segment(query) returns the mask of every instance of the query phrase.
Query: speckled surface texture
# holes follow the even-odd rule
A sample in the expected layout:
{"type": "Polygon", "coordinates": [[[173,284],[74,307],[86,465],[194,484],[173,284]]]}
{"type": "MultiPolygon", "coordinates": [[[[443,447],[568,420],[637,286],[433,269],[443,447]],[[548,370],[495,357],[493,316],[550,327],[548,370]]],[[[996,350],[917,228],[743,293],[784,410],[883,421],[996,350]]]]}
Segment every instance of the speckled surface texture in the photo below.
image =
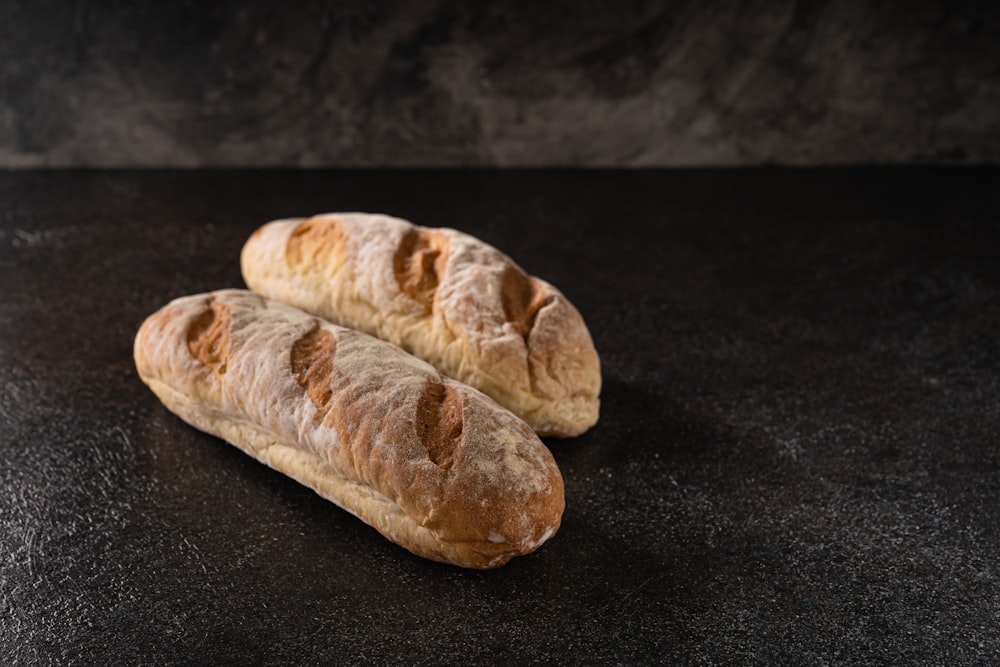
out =
{"type": "Polygon", "coordinates": [[[691,664],[990,664],[1000,661],[1000,345],[1000,171],[976,171],[329,172],[0,172],[0,661],[4,664],[691,664]],[[464,571],[415,558],[317,495],[170,415],[136,377],[131,360],[131,338],[144,317],[174,296],[241,284],[237,254],[247,234],[269,218],[340,209],[387,211],[425,224],[457,226],[505,249],[527,269],[559,285],[584,313],[603,358],[603,420],[583,438],[549,443],[565,477],[567,508],[562,529],[542,550],[494,572],[464,571]]]}
{"type": "Polygon", "coordinates": [[[553,166],[629,166],[997,162],[1000,155],[1000,3],[917,0],[879,3],[856,0],[589,1],[453,3],[442,0],[307,2],[256,0],[212,2],[121,2],[0,0],[0,166],[553,166]]]}

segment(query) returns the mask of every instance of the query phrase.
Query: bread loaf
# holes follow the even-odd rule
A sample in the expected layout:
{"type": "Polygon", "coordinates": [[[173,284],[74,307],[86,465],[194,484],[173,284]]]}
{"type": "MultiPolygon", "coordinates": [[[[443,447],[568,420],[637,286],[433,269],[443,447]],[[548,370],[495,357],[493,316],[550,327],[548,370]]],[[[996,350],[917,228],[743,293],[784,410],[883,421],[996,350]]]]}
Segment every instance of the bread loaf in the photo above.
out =
{"type": "Polygon", "coordinates": [[[346,327],[361,330],[395,344],[437,367],[441,372],[477,388],[528,422],[541,436],[576,436],[596,423],[599,411],[600,363],[589,332],[579,312],[555,287],[538,278],[530,277],[507,256],[479,240],[455,230],[418,227],[406,221],[382,215],[343,213],[271,222],[256,231],[245,244],[241,258],[243,276],[251,290],[295,306],[346,327]]]}
{"type": "Polygon", "coordinates": [[[440,375],[435,369],[392,345],[356,331],[333,325],[296,309],[243,290],[225,290],[175,300],[145,320],[134,342],[134,358],[139,375],[169,409],[197,428],[227,440],[260,461],[292,477],[368,523],[390,540],[423,557],[466,567],[483,569],[500,566],[512,557],[532,552],[557,531],[564,507],[563,482],[553,457],[529,426],[480,392],[440,375]]]}

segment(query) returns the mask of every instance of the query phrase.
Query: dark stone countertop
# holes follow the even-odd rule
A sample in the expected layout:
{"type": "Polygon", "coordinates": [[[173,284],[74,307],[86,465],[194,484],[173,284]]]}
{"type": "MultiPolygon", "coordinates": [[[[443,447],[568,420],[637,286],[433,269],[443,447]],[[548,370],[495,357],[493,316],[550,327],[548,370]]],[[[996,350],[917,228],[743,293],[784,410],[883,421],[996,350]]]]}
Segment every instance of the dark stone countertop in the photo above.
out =
{"type": "Polygon", "coordinates": [[[1000,653],[1000,170],[460,171],[0,172],[0,367],[0,662],[7,664],[269,663],[274,664],[666,664],[997,663],[1000,653]],[[241,284],[237,255],[248,233],[268,219],[330,210],[380,211],[473,233],[507,251],[528,270],[558,285],[583,312],[602,356],[604,385],[601,423],[579,439],[549,442],[565,477],[567,507],[561,531],[537,553],[490,572],[466,571],[418,559],[307,489],[171,416],[136,377],[131,360],[132,336],[145,316],[175,296],[241,284]]]}

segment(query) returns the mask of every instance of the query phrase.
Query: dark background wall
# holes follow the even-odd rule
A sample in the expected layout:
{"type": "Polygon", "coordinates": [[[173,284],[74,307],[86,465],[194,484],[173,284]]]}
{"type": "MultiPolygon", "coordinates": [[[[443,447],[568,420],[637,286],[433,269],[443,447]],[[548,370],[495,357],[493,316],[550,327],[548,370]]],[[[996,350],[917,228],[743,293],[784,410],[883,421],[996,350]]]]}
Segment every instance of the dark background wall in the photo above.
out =
{"type": "Polygon", "coordinates": [[[610,166],[996,162],[1000,156],[1000,3],[826,1],[496,2],[117,2],[0,0],[0,166],[258,166],[567,165],[610,166]]]}

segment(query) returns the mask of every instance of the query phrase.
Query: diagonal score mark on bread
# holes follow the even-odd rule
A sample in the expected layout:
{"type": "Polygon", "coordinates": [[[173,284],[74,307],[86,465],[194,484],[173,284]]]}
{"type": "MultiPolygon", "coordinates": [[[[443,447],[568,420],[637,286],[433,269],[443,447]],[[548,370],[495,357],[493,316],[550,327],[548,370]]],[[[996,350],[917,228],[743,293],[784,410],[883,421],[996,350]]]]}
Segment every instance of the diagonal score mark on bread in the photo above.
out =
{"type": "Polygon", "coordinates": [[[405,233],[393,258],[393,269],[400,291],[422,306],[426,312],[430,313],[448,257],[448,239],[442,234],[413,227],[405,233]]]}
{"type": "Polygon", "coordinates": [[[227,370],[227,358],[229,353],[231,318],[230,310],[225,305],[217,303],[211,296],[207,301],[207,307],[202,313],[192,320],[187,333],[187,341],[188,347],[193,357],[216,374],[221,375],[225,374],[227,370]]]}
{"type": "Polygon", "coordinates": [[[417,405],[417,435],[426,450],[431,461],[442,469],[447,470],[453,466],[461,443],[464,426],[463,407],[463,399],[455,389],[430,378],[417,405]]]}
{"type": "Polygon", "coordinates": [[[501,299],[507,320],[524,339],[527,346],[531,332],[534,327],[539,311],[554,300],[554,295],[545,293],[532,278],[516,267],[511,266],[504,271],[501,290],[501,299]]]}
{"type": "Polygon", "coordinates": [[[286,259],[289,265],[314,270],[319,262],[328,261],[342,251],[345,237],[342,227],[337,220],[333,219],[318,221],[314,219],[305,219],[298,224],[290,237],[285,250],[286,259]]]}
{"type": "Polygon", "coordinates": [[[290,364],[299,386],[303,388],[316,410],[313,420],[316,424],[324,422],[332,407],[334,362],[337,347],[336,338],[328,331],[321,329],[318,320],[314,327],[295,342],[292,347],[290,357],[290,364]]]}

